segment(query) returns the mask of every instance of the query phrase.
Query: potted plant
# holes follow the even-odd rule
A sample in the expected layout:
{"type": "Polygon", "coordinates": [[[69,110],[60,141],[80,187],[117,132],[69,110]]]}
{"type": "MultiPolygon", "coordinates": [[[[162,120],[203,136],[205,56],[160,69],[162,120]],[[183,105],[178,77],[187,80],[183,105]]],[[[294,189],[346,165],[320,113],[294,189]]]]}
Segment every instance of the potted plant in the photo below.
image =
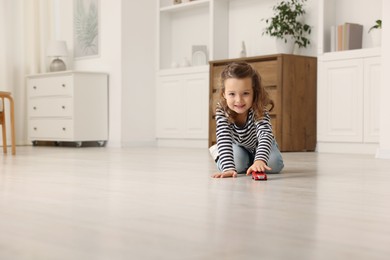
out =
{"type": "Polygon", "coordinates": [[[370,34],[372,41],[373,46],[376,47],[381,45],[381,36],[382,20],[378,19],[379,20],[376,20],[374,25],[368,30],[369,35],[370,34]]]}
{"type": "Polygon", "coordinates": [[[382,27],[382,20],[379,19],[375,21],[375,25],[374,25],[369,29],[368,33],[369,33],[374,29],[381,29],[382,27]]]}
{"type": "Polygon", "coordinates": [[[273,5],[274,16],[265,20],[267,25],[263,32],[263,36],[264,34],[277,38],[277,47],[278,45],[278,40],[285,44],[289,42],[291,50],[285,52],[292,53],[295,43],[300,48],[310,46],[310,41],[308,36],[311,32],[311,26],[305,23],[301,22],[304,14],[306,13],[304,9],[304,3],[308,0],[286,0],[279,2],[274,6],[273,5]]]}

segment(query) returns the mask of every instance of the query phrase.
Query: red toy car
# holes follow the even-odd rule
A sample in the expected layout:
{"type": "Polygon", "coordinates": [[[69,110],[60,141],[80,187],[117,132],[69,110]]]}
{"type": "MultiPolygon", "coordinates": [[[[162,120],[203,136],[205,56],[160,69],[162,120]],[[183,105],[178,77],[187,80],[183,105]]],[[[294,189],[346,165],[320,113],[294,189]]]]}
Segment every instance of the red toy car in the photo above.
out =
{"type": "Polygon", "coordinates": [[[255,180],[265,181],[267,180],[267,176],[264,172],[260,172],[254,171],[252,173],[252,179],[255,180]]]}

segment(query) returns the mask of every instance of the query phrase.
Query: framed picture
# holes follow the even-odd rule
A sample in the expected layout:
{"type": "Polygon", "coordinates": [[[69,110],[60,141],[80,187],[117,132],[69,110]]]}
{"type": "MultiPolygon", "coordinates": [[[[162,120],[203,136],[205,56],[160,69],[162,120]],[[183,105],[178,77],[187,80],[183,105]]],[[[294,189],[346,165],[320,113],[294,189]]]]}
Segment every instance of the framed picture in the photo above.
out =
{"type": "Polygon", "coordinates": [[[99,0],[74,0],[73,32],[74,36],[74,59],[93,58],[99,56],[99,0]]]}
{"type": "Polygon", "coordinates": [[[193,45],[192,48],[192,65],[195,66],[199,66],[206,65],[208,62],[208,57],[207,46],[205,45],[193,45]]]}

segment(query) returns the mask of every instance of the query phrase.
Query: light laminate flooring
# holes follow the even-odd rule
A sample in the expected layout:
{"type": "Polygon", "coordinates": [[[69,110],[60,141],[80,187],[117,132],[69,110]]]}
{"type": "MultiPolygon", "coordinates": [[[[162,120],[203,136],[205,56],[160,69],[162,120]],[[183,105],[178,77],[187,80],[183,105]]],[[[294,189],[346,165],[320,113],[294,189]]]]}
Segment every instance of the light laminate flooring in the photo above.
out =
{"type": "Polygon", "coordinates": [[[390,160],[375,159],[372,155],[350,155],[307,153],[284,153],[285,168],[282,174],[270,175],[267,182],[257,182],[242,174],[237,179],[213,179],[209,177],[215,170],[215,166],[206,149],[162,148],[113,148],[29,147],[17,147],[17,156],[0,155],[0,260],[32,259],[36,260],[57,259],[65,260],[94,259],[263,259],[390,259],[390,160]]]}

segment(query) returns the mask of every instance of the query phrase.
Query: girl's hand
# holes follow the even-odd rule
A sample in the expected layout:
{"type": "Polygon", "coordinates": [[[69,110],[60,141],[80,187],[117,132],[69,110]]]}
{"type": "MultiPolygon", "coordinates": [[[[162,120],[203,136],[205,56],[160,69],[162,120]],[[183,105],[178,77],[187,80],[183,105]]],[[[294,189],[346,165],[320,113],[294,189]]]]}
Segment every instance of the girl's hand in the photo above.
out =
{"type": "Polygon", "coordinates": [[[224,178],[233,177],[233,178],[237,177],[237,172],[232,170],[228,170],[230,171],[221,172],[223,173],[219,172],[215,173],[212,175],[212,178],[224,178]]]}
{"type": "Polygon", "coordinates": [[[246,175],[250,175],[253,171],[264,172],[266,171],[264,170],[273,170],[268,166],[267,166],[265,162],[261,160],[256,160],[248,169],[246,173],[246,175]]]}

